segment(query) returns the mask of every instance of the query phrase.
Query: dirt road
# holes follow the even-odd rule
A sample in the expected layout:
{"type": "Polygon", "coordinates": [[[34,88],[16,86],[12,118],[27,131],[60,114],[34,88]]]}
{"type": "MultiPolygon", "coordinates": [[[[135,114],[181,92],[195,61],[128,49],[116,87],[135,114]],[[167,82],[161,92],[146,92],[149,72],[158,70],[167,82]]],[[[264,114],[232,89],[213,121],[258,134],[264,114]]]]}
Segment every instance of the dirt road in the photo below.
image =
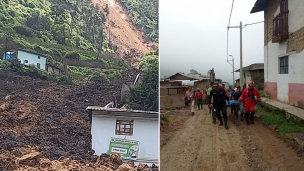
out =
{"type": "MultiPolygon", "coordinates": [[[[223,126],[213,125],[211,115],[205,105],[203,110],[196,110],[193,118],[189,113],[189,118],[185,123],[183,128],[174,133],[170,139],[161,149],[161,170],[170,171],[181,170],[185,171],[222,170],[236,170],[240,171],[253,170],[289,170],[298,171],[303,170],[304,166],[303,158],[299,157],[296,152],[281,139],[277,137],[273,131],[263,125],[260,121],[256,121],[255,125],[246,126],[244,121],[242,122],[229,114],[228,121],[229,130],[225,130],[223,126]]],[[[226,111],[230,114],[229,110],[226,111]]]]}

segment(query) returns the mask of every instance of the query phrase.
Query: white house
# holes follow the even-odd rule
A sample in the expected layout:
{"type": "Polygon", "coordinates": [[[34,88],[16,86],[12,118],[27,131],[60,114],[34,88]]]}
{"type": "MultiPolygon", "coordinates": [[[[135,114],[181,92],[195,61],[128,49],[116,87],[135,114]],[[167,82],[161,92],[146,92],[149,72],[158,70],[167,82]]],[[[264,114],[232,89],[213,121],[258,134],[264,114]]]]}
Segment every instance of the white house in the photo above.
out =
{"type": "Polygon", "coordinates": [[[303,18],[304,14],[304,0],[257,0],[250,13],[264,11],[264,77],[265,81],[264,86],[264,93],[272,99],[277,100],[292,105],[304,108],[304,66],[303,68],[304,60],[304,22],[303,18]]]}
{"type": "Polygon", "coordinates": [[[159,122],[158,120],[159,116],[158,112],[143,111],[124,109],[111,108],[90,106],[86,109],[90,111],[91,121],[92,148],[95,152],[96,155],[100,155],[104,153],[112,154],[114,152],[119,153],[123,159],[128,160],[133,160],[136,164],[136,162],[150,164],[159,164],[159,122]]]}
{"type": "Polygon", "coordinates": [[[33,65],[38,68],[41,69],[46,70],[46,57],[45,57],[41,55],[30,52],[23,50],[18,49],[18,50],[13,51],[11,52],[7,52],[3,57],[3,59],[5,59],[9,60],[17,57],[20,60],[21,64],[27,65],[33,65]]]}

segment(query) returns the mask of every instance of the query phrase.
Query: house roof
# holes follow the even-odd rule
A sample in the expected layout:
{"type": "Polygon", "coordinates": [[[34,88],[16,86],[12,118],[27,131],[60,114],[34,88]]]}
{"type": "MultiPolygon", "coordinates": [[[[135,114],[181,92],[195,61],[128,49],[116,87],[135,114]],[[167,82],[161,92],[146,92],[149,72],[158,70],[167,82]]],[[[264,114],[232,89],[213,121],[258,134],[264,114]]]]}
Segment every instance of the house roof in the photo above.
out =
{"type": "MultiPolygon", "coordinates": [[[[254,63],[256,64],[252,64],[248,66],[244,67],[243,66],[243,70],[249,71],[258,70],[264,70],[264,63],[254,63]]],[[[239,69],[234,72],[240,72],[240,69],[239,69]]]]}
{"type": "Polygon", "coordinates": [[[95,111],[93,114],[94,115],[102,115],[120,117],[128,117],[145,118],[158,118],[159,112],[149,111],[136,110],[128,109],[127,109],[109,108],[96,106],[89,106],[85,109],[95,111]]]}
{"type": "Polygon", "coordinates": [[[25,52],[32,54],[37,55],[41,57],[46,58],[44,55],[37,53],[26,50],[18,48],[17,50],[25,52]]]}
{"type": "Polygon", "coordinates": [[[188,89],[188,86],[168,86],[166,87],[164,88],[166,89],[188,89]]]}
{"type": "Polygon", "coordinates": [[[264,11],[267,6],[268,6],[269,0],[256,0],[255,4],[250,13],[253,14],[251,13],[261,12],[259,11],[264,11]]]}
{"type": "Polygon", "coordinates": [[[189,73],[190,74],[185,74],[181,72],[179,72],[169,77],[170,79],[175,76],[178,75],[178,74],[189,78],[189,80],[195,79],[193,80],[200,80],[198,81],[208,79],[206,75],[197,74],[193,74],[189,73]]]}

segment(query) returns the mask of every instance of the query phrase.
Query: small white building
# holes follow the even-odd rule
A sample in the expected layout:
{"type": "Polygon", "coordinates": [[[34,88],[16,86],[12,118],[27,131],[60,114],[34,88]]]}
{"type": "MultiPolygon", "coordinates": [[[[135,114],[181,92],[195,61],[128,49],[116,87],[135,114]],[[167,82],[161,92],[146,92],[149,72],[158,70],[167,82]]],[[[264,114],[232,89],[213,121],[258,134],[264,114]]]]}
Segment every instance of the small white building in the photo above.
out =
{"type": "Polygon", "coordinates": [[[10,60],[14,58],[18,58],[19,61],[20,59],[21,64],[23,64],[27,66],[29,65],[33,65],[38,68],[44,70],[46,70],[46,57],[45,57],[41,55],[24,50],[22,50],[18,49],[7,53],[3,55],[3,59],[5,59],[10,60]]]}
{"type": "Polygon", "coordinates": [[[132,160],[136,163],[157,164],[159,163],[159,112],[142,111],[126,109],[109,108],[101,107],[90,106],[86,109],[90,111],[91,121],[92,148],[95,152],[96,155],[100,155],[104,153],[112,154],[114,152],[119,153],[123,159],[128,160],[132,160]]]}
{"type": "Polygon", "coordinates": [[[253,13],[264,11],[264,65],[265,63],[264,77],[265,81],[264,86],[264,94],[274,100],[277,100],[292,105],[304,108],[304,95],[303,97],[304,81],[304,22],[303,18],[304,14],[304,0],[257,0],[251,11],[253,13]]]}

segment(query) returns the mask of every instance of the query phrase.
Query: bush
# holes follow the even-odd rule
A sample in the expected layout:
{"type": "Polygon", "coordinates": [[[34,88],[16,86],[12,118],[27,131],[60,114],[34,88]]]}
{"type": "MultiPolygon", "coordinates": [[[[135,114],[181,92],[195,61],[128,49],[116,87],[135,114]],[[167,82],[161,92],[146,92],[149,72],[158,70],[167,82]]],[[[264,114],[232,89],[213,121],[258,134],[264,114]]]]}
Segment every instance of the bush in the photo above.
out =
{"type": "Polygon", "coordinates": [[[10,62],[6,60],[0,60],[0,69],[4,69],[4,70],[8,69],[8,68],[10,64],[10,62]]]}
{"type": "Polygon", "coordinates": [[[16,26],[13,28],[16,32],[17,33],[21,35],[23,35],[27,37],[32,37],[32,32],[29,28],[22,26],[16,26]]]}
{"type": "Polygon", "coordinates": [[[24,73],[24,74],[29,76],[33,78],[39,78],[43,80],[48,80],[50,78],[50,74],[47,71],[36,68],[34,65],[29,65],[29,66],[25,68],[24,73]]]}
{"type": "Polygon", "coordinates": [[[159,107],[158,100],[159,96],[158,95],[158,85],[159,81],[158,80],[158,56],[150,55],[151,56],[146,56],[143,58],[139,64],[139,68],[141,69],[140,81],[135,86],[131,86],[127,95],[127,103],[129,108],[136,110],[154,111],[158,111],[158,105],[159,107]]]}

